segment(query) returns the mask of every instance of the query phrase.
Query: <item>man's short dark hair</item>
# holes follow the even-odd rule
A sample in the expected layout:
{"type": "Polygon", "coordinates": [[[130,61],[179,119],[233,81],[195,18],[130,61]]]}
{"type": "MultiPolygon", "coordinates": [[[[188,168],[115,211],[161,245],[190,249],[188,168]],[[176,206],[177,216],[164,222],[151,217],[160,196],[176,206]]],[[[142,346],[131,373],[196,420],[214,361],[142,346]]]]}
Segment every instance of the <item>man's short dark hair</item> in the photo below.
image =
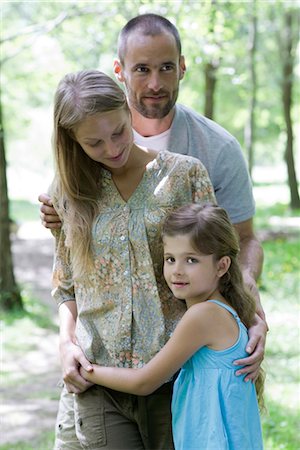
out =
{"type": "Polygon", "coordinates": [[[178,30],[169,20],[159,15],[151,13],[147,13],[135,17],[128,21],[121,31],[119,35],[118,42],[118,56],[122,64],[124,64],[124,59],[126,52],[127,41],[130,34],[138,29],[145,36],[156,36],[165,33],[169,33],[174,37],[178,51],[180,57],[181,53],[181,42],[178,30]]]}

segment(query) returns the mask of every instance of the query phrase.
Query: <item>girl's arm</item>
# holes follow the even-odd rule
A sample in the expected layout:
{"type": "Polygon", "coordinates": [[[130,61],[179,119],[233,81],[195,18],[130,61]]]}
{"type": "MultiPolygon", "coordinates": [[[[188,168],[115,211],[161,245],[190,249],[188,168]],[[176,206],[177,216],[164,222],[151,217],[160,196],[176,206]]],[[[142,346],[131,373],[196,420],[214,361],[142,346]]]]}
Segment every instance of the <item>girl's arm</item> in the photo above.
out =
{"type": "Polygon", "coordinates": [[[93,372],[87,372],[82,368],[80,368],[80,373],[86,380],[118,391],[140,395],[148,395],[154,391],[160,386],[174,375],[191,356],[200,348],[205,345],[209,345],[213,335],[213,315],[211,305],[203,303],[194,305],[186,312],[176,328],[171,338],[157,355],[142,368],[137,369],[110,367],[105,367],[93,364],[93,372]]]}

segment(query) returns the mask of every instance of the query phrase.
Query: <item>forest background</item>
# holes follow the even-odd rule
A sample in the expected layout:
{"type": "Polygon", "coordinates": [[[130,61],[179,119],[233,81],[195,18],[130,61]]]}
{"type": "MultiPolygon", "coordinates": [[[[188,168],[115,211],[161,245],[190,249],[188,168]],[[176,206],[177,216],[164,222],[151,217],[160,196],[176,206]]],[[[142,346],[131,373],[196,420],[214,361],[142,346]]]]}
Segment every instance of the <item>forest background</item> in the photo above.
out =
{"type": "MultiPolygon", "coordinates": [[[[265,449],[300,449],[298,433],[300,396],[299,381],[299,252],[300,248],[299,227],[300,204],[298,182],[300,161],[299,142],[299,2],[271,0],[231,1],[210,0],[204,1],[70,1],[1,1],[1,107],[0,210],[1,256],[12,250],[14,258],[11,265],[11,273],[18,272],[18,248],[23,254],[28,237],[35,239],[41,235],[37,199],[38,194],[46,191],[53,177],[53,166],[51,144],[53,94],[59,81],[65,73],[86,68],[98,68],[113,76],[112,65],[119,31],[131,17],[146,12],[155,12],[165,16],[179,28],[188,71],[180,87],[179,101],[212,118],[236,136],[243,147],[252,177],[257,208],[255,227],[264,247],[265,257],[264,271],[260,283],[261,296],[270,327],[265,362],[267,374],[266,393],[267,412],[262,417],[265,449]],[[10,240],[5,237],[8,227],[10,217],[10,240]]],[[[40,342],[49,342],[57,332],[57,316],[38,292],[34,280],[30,283],[20,276],[9,276],[9,256],[0,260],[0,296],[2,349],[1,414],[7,418],[17,389],[29,386],[33,373],[10,363],[45,347],[40,342]],[[7,276],[10,283],[3,283],[7,276]]],[[[21,401],[42,405],[51,418],[44,429],[36,430],[27,439],[28,433],[3,434],[0,449],[51,449],[53,439],[53,408],[57,406],[58,392],[50,389],[45,368],[38,367],[33,382],[45,384],[37,391],[27,390],[21,401]]],[[[36,240],[36,245],[27,248],[29,259],[33,260],[39,249],[47,240],[36,240]]],[[[15,410],[11,425],[23,422],[15,410]]],[[[50,292],[50,277],[45,283],[50,292]]],[[[32,422],[28,422],[28,428],[36,428],[32,422]]],[[[36,262],[36,278],[40,263],[36,262]]]]}

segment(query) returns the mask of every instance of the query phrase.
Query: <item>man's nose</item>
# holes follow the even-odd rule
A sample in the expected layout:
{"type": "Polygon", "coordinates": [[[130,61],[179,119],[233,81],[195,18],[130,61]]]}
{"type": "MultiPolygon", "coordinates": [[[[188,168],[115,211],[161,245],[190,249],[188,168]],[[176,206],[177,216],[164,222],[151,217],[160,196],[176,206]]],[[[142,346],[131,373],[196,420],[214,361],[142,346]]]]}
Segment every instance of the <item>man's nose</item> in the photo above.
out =
{"type": "Polygon", "coordinates": [[[150,75],[148,82],[148,88],[152,90],[153,91],[157,92],[162,88],[162,84],[160,74],[159,72],[155,72],[153,71],[150,75]]]}

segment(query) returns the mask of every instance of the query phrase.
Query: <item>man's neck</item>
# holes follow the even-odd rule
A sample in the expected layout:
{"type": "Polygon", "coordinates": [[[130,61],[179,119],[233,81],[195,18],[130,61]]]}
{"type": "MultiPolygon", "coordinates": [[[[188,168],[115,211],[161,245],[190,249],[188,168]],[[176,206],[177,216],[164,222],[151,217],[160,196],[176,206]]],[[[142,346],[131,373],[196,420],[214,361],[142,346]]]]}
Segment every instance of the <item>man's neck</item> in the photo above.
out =
{"type": "Polygon", "coordinates": [[[136,132],[145,137],[154,136],[158,135],[168,130],[171,126],[174,117],[175,111],[175,106],[166,117],[159,119],[150,119],[143,116],[133,108],[131,109],[132,117],[132,126],[136,132]]]}

